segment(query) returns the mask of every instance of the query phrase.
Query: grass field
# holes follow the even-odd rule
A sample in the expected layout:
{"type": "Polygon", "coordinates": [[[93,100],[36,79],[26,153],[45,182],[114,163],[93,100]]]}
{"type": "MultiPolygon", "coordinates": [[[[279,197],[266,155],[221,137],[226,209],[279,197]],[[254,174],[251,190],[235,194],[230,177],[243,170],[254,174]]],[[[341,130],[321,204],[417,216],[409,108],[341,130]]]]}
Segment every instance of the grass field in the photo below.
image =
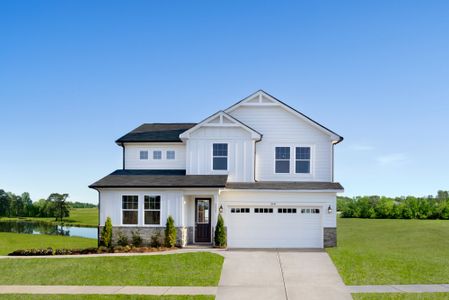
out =
{"type": "Polygon", "coordinates": [[[216,254],[204,252],[145,256],[111,257],[107,257],[28,259],[0,259],[0,285],[115,285],[119,286],[126,285],[134,286],[138,285],[143,286],[214,286],[218,285],[224,258],[216,254]]]}
{"type": "Polygon", "coordinates": [[[11,252],[15,250],[21,249],[40,248],[46,248],[50,247],[55,248],[74,248],[78,249],[82,248],[95,247],[97,246],[97,240],[78,237],[72,237],[49,235],[38,235],[26,234],[8,233],[0,232],[0,255],[6,255],[11,252]]]}
{"type": "Polygon", "coordinates": [[[137,295],[41,295],[19,294],[0,294],[0,300],[22,300],[26,299],[35,300],[57,300],[61,299],[66,300],[123,300],[127,299],[132,300],[212,300],[216,298],[213,296],[206,296],[202,295],[188,296],[173,295],[161,296],[137,295]]]}
{"type": "Polygon", "coordinates": [[[352,294],[354,300],[445,300],[449,299],[449,293],[387,293],[383,294],[381,293],[377,294],[377,293],[371,294],[352,294]]]}
{"type": "MultiPolygon", "coordinates": [[[[70,226],[91,227],[98,227],[98,208],[75,208],[70,210],[70,217],[63,219],[63,223],[70,226]]],[[[47,222],[56,224],[60,224],[59,220],[56,222],[54,218],[37,218],[31,217],[15,218],[11,218],[1,217],[0,221],[5,220],[5,221],[10,220],[34,221],[47,222]]]]}
{"type": "Polygon", "coordinates": [[[327,249],[345,283],[349,285],[406,284],[434,284],[449,283],[449,221],[431,220],[387,220],[365,219],[338,219],[338,247],[327,249]]]}

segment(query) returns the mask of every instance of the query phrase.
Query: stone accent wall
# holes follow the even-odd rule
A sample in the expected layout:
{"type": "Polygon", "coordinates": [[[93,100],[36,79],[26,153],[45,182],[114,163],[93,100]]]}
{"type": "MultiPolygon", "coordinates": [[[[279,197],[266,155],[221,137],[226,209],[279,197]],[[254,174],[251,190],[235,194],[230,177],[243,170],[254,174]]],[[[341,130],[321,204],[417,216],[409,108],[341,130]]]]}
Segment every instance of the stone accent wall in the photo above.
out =
{"type": "MultiPolygon", "coordinates": [[[[116,245],[119,233],[121,233],[126,236],[127,236],[131,243],[133,231],[137,233],[141,236],[144,246],[149,246],[151,242],[152,237],[159,234],[160,239],[160,243],[163,244],[165,237],[165,227],[150,227],[128,226],[113,226],[113,232],[112,243],[116,245]]],[[[189,228],[183,227],[176,227],[177,231],[177,240],[176,245],[179,247],[185,247],[189,243],[189,239],[188,234],[189,228]]],[[[102,225],[100,228],[100,234],[103,227],[102,225]]]]}
{"type": "Polygon", "coordinates": [[[324,228],[323,239],[323,243],[325,248],[330,247],[336,247],[337,245],[337,232],[336,228],[324,228]]]}

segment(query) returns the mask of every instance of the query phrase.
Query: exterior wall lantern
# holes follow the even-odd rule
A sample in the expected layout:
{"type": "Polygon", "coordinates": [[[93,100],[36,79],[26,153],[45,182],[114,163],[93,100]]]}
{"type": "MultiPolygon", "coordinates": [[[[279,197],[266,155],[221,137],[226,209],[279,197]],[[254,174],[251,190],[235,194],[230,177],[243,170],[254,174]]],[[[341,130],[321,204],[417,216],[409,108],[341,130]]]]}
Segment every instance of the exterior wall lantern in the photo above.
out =
{"type": "Polygon", "coordinates": [[[328,213],[331,214],[332,214],[332,208],[330,204],[328,208],[328,213]]]}
{"type": "Polygon", "coordinates": [[[223,207],[221,204],[219,208],[219,213],[222,214],[223,212],[223,207]]]}

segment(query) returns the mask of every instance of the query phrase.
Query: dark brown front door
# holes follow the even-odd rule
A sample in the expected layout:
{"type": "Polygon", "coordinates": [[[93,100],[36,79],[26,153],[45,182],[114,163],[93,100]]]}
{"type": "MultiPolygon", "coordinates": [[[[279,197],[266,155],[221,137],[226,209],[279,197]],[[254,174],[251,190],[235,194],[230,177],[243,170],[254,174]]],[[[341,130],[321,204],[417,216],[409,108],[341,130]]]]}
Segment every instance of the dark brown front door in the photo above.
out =
{"type": "Polygon", "coordinates": [[[205,242],[210,243],[211,241],[211,198],[196,198],[195,205],[195,242],[205,242]]]}

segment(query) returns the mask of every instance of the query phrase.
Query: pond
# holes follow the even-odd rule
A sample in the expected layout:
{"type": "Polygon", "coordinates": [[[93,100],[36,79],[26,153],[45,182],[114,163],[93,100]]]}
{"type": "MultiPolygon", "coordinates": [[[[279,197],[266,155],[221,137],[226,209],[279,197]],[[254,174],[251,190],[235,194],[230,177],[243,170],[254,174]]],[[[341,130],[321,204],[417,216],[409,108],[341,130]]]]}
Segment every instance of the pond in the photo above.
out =
{"type": "Polygon", "coordinates": [[[8,232],[30,234],[39,234],[54,235],[73,236],[97,239],[97,228],[93,227],[81,227],[67,226],[55,225],[43,222],[17,221],[0,221],[0,232],[8,232]]]}

